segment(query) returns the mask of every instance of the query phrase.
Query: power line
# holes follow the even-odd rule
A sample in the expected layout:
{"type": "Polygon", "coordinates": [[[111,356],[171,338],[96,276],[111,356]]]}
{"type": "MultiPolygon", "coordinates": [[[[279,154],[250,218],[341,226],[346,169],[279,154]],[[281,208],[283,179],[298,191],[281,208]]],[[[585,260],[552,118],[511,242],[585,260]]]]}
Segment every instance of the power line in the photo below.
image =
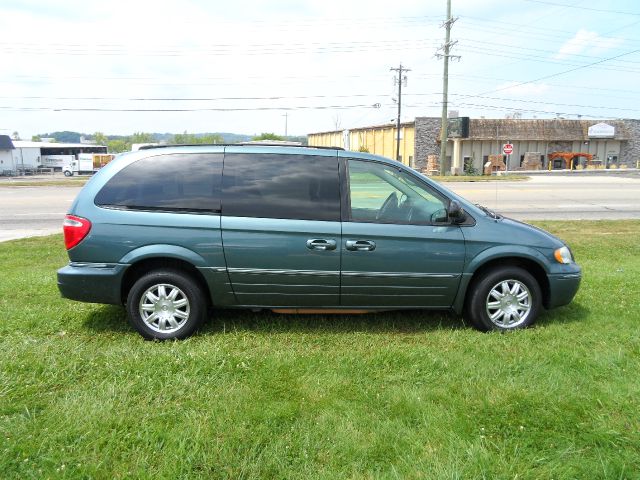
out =
{"type": "Polygon", "coordinates": [[[540,77],[532,80],[521,82],[516,84],[491,90],[479,94],[471,95],[467,95],[470,97],[480,97],[487,94],[505,90],[533,83],[550,78],[552,78],[576,71],[581,69],[586,68],[619,58],[628,55],[640,52],[640,48],[632,51],[623,53],[588,64],[582,65],[571,69],[540,77]]]}
{"type": "Polygon", "coordinates": [[[558,6],[563,7],[596,12],[618,14],[625,15],[640,16],[640,13],[636,12],[621,11],[604,9],[600,9],[588,7],[566,4],[557,3],[544,0],[522,0],[528,2],[554,6],[558,6]]]}

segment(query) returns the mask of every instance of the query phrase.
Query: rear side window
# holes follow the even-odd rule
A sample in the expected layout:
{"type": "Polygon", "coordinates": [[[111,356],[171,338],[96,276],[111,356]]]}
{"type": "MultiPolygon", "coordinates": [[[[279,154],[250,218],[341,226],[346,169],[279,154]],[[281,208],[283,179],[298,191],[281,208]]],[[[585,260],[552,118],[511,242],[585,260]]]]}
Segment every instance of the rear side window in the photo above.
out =
{"type": "Polygon", "coordinates": [[[312,156],[307,155],[253,154],[226,154],[224,166],[222,212],[226,216],[255,217],[331,221],[340,221],[340,201],[337,157],[312,156]]]}
{"type": "Polygon", "coordinates": [[[98,205],[147,210],[211,212],[220,212],[221,177],[223,154],[173,154],[154,156],[137,161],[126,167],[111,178],[97,195],[94,202],[98,205]]]}

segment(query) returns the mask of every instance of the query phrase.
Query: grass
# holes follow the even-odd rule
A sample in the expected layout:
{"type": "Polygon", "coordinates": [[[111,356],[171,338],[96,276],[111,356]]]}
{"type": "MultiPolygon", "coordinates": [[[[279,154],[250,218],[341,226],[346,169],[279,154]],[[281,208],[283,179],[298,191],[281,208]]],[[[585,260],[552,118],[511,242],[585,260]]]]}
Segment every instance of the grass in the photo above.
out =
{"type": "Polygon", "coordinates": [[[640,478],[640,294],[640,221],[538,223],[569,242],[585,272],[583,284],[573,304],[544,314],[536,328],[509,334],[483,334],[466,327],[456,315],[419,312],[398,312],[364,316],[283,316],[267,313],[222,311],[196,336],[184,342],[146,343],[127,325],[122,308],[78,303],[60,299],[55,286],[55,269],[67,262],[60,236],[0,243],[0,345],[3,359],[0,369],[0,477],[9,479],[48,478],[365,478],[640,478]]]}
{"type": "Polygon", "coordinates": [[[444,176],[429,176],[429,178],[435,181],[447,183],[450,182],[482,182],[505,181],[525,181],[530,179],[530,176],[518,175],[462,175],[456,176],[452,175],[444,176]]]}
{"type": "Polygon", "coordinates": [[[5,187],[23,187],[27,186],[31,187],[50,186],[71,186],[73,187],[82,186],[88,182],[88,178],[83,178],[71,177],[73,178],[61,179],[44,179],[22,180],[5,180],[0,182],[0,188],[5,187]]]}

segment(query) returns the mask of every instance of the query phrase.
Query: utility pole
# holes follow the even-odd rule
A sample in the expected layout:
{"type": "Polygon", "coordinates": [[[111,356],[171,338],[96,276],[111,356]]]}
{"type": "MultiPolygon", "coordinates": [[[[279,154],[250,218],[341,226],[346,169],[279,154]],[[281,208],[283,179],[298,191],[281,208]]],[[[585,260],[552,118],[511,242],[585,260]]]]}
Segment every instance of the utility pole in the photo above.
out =
{"type": "Polygon", "coordinates": [[[285,140],[288,135],[288,112],[285,112],[283,116],[285,117],[285,140]]]}
{"type": "Polygon", "coordinates": [[[404,82],[406,87],[407,77],[403,76],[403,72],[408,72],[412,70],[404,67],[401,63],[398,68],[390,68],[390,71],[398,72],[398,76],[396,79],[394,76],[394,83],[397,82],[398,86],[398,97],[397,101],[398,105],[397,119],[396,146],[396,160],[400,162],[400,133],[401,111],[401,106],[402,84],[404,82]]]}
{"type": "Polygon", "coordinates": [[[448,134],[447,129],[448,88],[448,70],[449,58],[452,57],[459,60],[461,56],[450,56],[450,49],[457,41],[452,42],[450,39],[450,33],[452,25],[457,19],[451,18],[451,0],[447,0],[447,19],[443,24],[446,30],[445,42],[441,49],[443,50],[443,54],[436,53],[436,57],[444,59],[443,80],[443,96],[442,105],[441,134],[440,139],[441,143],[440,158],[440,175],[446,175],[446,165],[447,143],[448,134]]]}

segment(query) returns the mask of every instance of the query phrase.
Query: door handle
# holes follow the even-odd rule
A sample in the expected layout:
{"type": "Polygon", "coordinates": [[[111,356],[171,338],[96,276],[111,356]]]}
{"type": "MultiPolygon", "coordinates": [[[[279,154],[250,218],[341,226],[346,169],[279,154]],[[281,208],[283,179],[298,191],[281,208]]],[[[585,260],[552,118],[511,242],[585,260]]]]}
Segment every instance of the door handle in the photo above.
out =
{"type": "Polygon", "coordinates": [[[346,249],[352,251],[371,251],[375,250],[376,246],[375,241],[359,240],[346,240],[346,249]]]}
{"type": "Polygon", "coordinates": [[[330,239],[309,239],[306,243],[307,248],[311,250],[322,250],[320,251],[335,250],[337,245],[336,240],[330,239]]]}

